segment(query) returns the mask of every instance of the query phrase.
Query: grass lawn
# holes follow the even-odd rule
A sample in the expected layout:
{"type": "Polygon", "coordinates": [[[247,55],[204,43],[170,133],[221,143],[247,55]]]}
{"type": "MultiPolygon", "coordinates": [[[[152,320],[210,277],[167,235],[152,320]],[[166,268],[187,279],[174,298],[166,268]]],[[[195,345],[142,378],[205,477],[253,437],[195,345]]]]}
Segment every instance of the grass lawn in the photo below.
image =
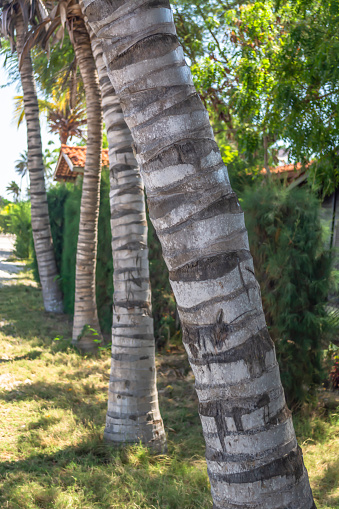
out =
{"type": "MultiPolygon", "coordinates": [[[[0,507],[6,509],[56,508],[61,509],[133,509],[185,509],[212,508],[204,454],[204,445],[197,410],[194,382],[183,349],[158,356],[158,384],[161,410],[168,437],[168,455],[152,457],[140,444],[117,451],[102,441],[105,418],[110,362],[110,352],[104,351],[97,357],[82,357],[68,345],[71,334],[71,321],[66,317],[46,314],[43,309],[40,290],[32,285],[31,275],[27,273],[19,277],[17,285],[0,287],[0,507]],[[55,342],[56,337],[65,338],[55,342]]],[[[318,509],[339,509],[339,415],[335,412],[327,413],[320,409],[296,420],[297,431],[309,471],[318,509]]]]}

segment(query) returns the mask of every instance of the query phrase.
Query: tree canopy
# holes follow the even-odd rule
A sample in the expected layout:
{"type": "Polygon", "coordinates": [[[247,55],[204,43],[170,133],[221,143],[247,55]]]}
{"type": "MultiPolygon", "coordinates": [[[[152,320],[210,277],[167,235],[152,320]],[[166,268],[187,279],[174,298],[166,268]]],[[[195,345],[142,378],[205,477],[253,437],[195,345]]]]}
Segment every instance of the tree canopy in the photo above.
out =
{"type": "Polygon", "coordinates": [[[257,0],[253,2],[212,0],[208,2],[180,0],[174,2],[177,29],[187,58],[191,65],[196,86],[207,107],[217,135],[224,148],[225,162],[238,161],[237,167],[242,166],[248,168],[253,172],[255,168],[277,163],[276,150],[283,143],[288,150],[291,161],[317,160],[312,170],[312,182],[326,194],[331,193],[338,183],[337,147],[338,143],[338,47],[339,1],[333,0],[306,2],[302,0],[283,2],[257,0]]]}

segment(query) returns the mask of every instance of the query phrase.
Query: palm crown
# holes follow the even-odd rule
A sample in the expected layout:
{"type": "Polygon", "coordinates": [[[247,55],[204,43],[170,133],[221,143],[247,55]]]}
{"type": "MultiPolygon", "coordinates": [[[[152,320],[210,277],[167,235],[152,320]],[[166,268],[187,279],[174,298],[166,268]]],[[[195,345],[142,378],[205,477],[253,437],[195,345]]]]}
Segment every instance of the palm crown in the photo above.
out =
{"type": "Polygon", "coordinates": [[[15,49],[15,30],[17,17],[19,13],[23,17],[26,28],[28,29],[29,24],[33,25],[37,25],[43,21],[47,16],[47,12],[45,6],[41,0],[0,0],[1,18],[1,23],[0,28],[2,36],[8,38],[10,42],[12,53],[15,49]]]}

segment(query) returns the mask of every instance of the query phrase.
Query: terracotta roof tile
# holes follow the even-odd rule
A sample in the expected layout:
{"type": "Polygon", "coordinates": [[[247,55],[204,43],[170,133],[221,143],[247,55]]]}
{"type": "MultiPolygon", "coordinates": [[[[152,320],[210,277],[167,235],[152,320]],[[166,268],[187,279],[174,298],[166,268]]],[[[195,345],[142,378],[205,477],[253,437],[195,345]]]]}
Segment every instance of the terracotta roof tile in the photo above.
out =
{"type": "MultiPolygon", "coordinates": [[[[282,174],[287,173],[287,176],[290,177],[297,176],[310,166],[313,162],[312,160],[304,165],[300,164],[302,163],[291,164],[281,165],[283,166],[270,167],[271,174],[282,174]]],[[[261,171],[262,174],[266,174],[266,170],[264,167],[261,171]]]]}
{"type": "MultiPolygon", "coordinates": [[[[86,146],[77,146],[73,147],[62,144],[61,147],[61,152],[65,153],[71,160],[74,165],[80,167],[85,167],[86,153],[86,146]]],[[[109,166],[108,155],[108,149],[102,149],[102,166],[109,166]]]]}
{"type": "MultiPolygon", "coordinates": [[[[54,175],[54,180],[70,181],[74,181],[78,175],[82,173],[82,171],[79,172],[75,171],[71,171],[64,157],[62,157],[63,154],[67,156],[72,163],[74,167],[81,168],[85,168],[86,154],[86,146],[77,146],[73,147],[63,144],[61,146],[59,159],[54,175]]],[[[102,149],[102,167],[109,167],[108,149],[102,149]]]]}

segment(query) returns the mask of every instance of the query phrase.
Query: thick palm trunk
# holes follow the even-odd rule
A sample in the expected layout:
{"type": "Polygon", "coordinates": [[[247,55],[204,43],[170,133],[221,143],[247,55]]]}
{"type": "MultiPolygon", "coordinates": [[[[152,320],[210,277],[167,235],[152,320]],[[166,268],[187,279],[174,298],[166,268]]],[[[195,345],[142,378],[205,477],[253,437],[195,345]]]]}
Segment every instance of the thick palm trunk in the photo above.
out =
{"type": "MultiPolygon", "coordinates": [[[[27,127],[28,161],[28,167],[30,182],[31,214],[31,219],[34,244],[36,255],[44,305],[45,310],[49,312],[62,313],[63,309],[62,295],[57,282],[58,273],[55,259],[50,224],[44,176],[44,168],[39,116],[39,110],[32,64],[29,52],[22,62],[20,70],[21,82],[23,91],[25,115],[27,127]]],[[[16,19],[17,45],[17,50],[19,57],[23,49],[26,32],[24,21],[19,11],[16,19]]]]}
{"type": "Polygon", "coordinates": [[[206,445],[206,455],[215,509],[224,509],[310,509],[315,507],[301,451],[297,444],[290,413],[286,406],[273,344],[266,329],[259,287],[255,278],[242,211],[232,189],[209,123],[208,116],[195,90],[178,41],[169,4],[166,0],[132,0],[108,2],[104,0],[84,0],[85,11],[93,30],[102,40],[108,73],[122,104],[126,121],[131,130],[148,195],[151,218],[161,241],[180,315],[183,331],[183,338],[196,381],[200,413],[206,445]]]}
{"type": "Polygon", "coordinates": [[[112,237],[114,296],[112,338],[112,356],[105,438],[116,443],[131,442],[136,443],[140,441],[157,450],[163,450],[166,442],[165,432],[159,410],[156,380],[154,331],[151,307],[151,293],[147,241],[147,227],[144,192],[144,188],[139,169],[132,151],[132,136],[124,120],[120,104],[107,74],[102,55],[101,44],[93,33],[91,37],[93,53],[96,62],[101,88],[104,119],[108,135],[110,170],[110,197],[112,237]]]}
{"type": "Polygon", "coordinates": [[[74,50],[84,84],[86,99],[87,125],[88,125],[86,159],[83,181],[80,214],[79,234],[78,238],[76,264],[75,298],[73,332],[73,341],[80,350],[89,352],[97,350],[97,344],[93,340],[102,338],[98,318],[96,300],[96,284],[97,234],[100,196],[101,161],[102,147],[102,113],[100,91],[97,72],[91,48],[90,39],[83,20],[78,18],[73,21],[74,50]],[[99,336],[93,335],[93,329],[98,332],[99,336]]]}

